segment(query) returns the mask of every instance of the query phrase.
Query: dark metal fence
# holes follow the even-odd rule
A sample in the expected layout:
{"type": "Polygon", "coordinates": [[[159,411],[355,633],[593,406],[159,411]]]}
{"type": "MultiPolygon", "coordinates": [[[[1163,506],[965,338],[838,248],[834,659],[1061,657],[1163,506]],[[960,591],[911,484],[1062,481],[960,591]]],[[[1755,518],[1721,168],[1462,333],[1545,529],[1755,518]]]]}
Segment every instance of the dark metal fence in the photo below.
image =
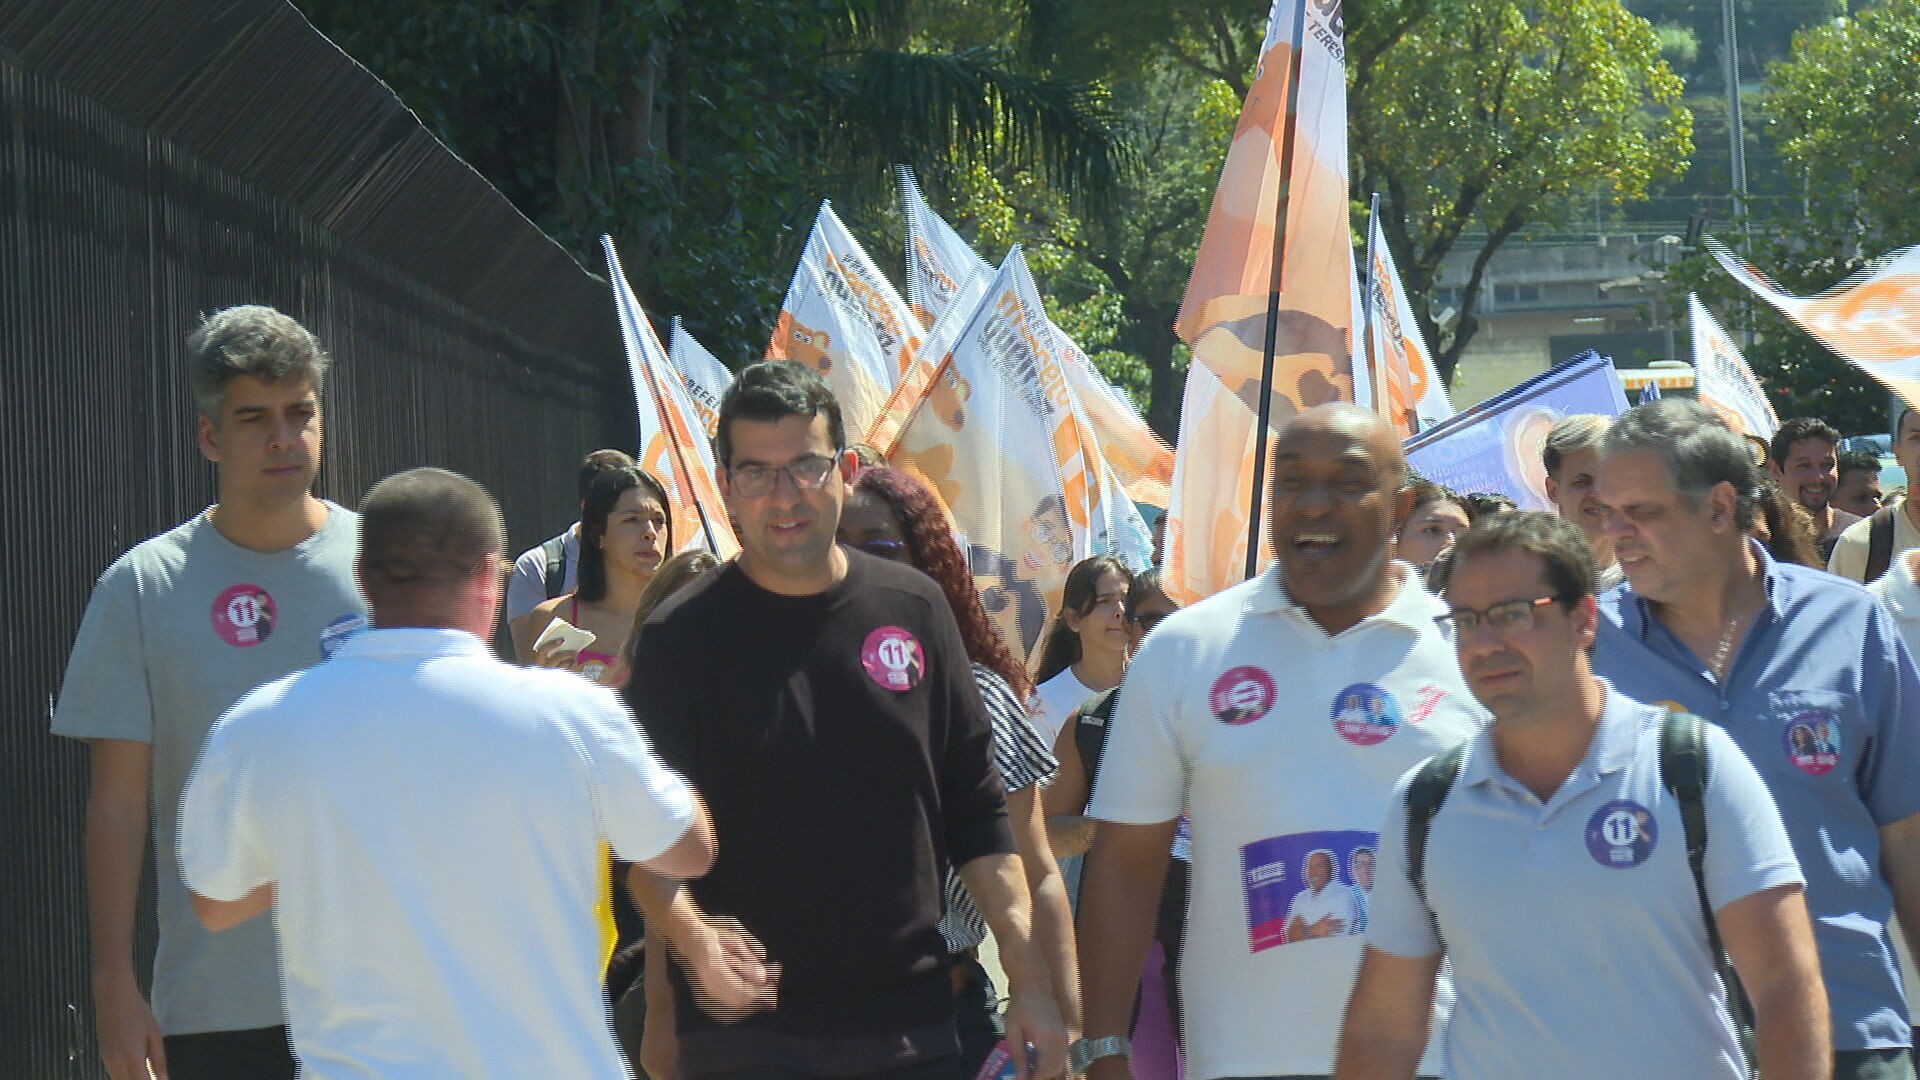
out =
{"type": "Polygon", "coordinates": [[[46,734],[68,650],[97,573],[129,546],[188,517],[213,499],[213,470],[197,454],[182,351],[201,313],[242,301],[280,306],[318,333],[337,360],[325,398],[326,451],[321,493],[351,506],[376,478],[412,464],[439,464],[481,479],[503,502],[514,542],[532,544],[572,519],[572,466],[586,449],[632,442],[632,399],[605,289],[439,144],[382,87],[276,0],[229,3],[10,0],[0,7],[0,490],[7,568],[0,578],[0,868],[0,1078],[104,1077],[94,1055],[81,857],[85,748],[46,734]]]}

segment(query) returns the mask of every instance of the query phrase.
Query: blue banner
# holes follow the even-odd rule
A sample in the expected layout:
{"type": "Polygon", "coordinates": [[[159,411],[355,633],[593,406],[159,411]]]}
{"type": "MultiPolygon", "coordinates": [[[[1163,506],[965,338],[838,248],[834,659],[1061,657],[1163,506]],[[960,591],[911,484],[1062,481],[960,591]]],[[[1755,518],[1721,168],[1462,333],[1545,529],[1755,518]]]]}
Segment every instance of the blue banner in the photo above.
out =
{"type": "Polygon", "coordinates": [[[1628,408],[1624,390],[1612,360],[1588,350],[1405,441],[1408,463],[1413,472],[1462,492],[1501,492],[1514,499],[1521,509],[1553,510],[1547,495],[1541,450],[1551,426],[1564,416],[1583,413],[1618,415],[1628,408]]]}

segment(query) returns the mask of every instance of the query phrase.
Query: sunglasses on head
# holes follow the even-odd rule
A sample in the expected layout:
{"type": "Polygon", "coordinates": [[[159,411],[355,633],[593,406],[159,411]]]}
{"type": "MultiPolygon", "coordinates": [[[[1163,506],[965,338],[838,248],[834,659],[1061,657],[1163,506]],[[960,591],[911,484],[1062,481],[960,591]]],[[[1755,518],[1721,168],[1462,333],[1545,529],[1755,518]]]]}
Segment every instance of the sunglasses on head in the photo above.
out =
{"type": "Polygon", "coordinates": [[[851,545],[861,551],[881,558],[894,559],[902,558],[907,552],[907,546],[904,540],[892,539],[869,539],[851,545]]]}

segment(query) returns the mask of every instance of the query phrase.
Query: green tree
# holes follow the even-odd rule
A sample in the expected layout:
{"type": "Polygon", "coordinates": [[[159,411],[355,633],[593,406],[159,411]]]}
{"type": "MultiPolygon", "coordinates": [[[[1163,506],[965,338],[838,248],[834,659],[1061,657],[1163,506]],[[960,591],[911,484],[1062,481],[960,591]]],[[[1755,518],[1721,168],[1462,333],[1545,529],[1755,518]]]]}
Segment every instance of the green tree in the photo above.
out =
{"type": "Polygon", "coordinates": [[[1660,57],[1661,43],[1651,24],[1629,13],[1617,0],[1462,0],[1436,7],[1381,54],[1377,65],[1353,73],[1352,127],[1359,191],[1381,191],[1383,229],[1403,276],[1421,331],[1436,347],[1436,365],[1447,382],[1479,327],[1478,308],[1488,264],[1502,245],[1530,224],[1551,224],[1569,215],[1576,197],[1602,187],[1617,202],[1643,198],[1654,181],[1681,173],[1691,152],[1691,115],[1680,103],[1682,84],[1660,57]],[[1461,242],[1475,253],[1456,306],[1459,318],[1445,331],[1435,323],[1432,300],[1444,259],[1461,242]]]}

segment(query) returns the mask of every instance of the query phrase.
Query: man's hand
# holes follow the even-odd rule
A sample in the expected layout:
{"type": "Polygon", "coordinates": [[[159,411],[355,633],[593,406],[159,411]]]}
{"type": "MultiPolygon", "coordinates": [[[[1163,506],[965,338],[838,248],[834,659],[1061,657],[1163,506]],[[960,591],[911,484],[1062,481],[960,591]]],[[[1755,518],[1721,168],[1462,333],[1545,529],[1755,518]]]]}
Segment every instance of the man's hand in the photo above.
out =
{"type": "Polygon", "coordinates": [[[1344,935],[1345,931],[1345,922],[1334,915],[1327,915],[1310,925],[1308,929],[1309,936],[1315,938],[1321,938],[1344,935]]]}
{"type": "Polygon", "coordinates": [[[149,1004],[130,978],[107,985],[95,985],[96,1022],[101,1058],[112,1080],[148,1080],[149,1075],[160,1080],[167,1080],[168,1076],[161,1030],[149,1004]]]}
{"type": "Polygon", "coordinates": [[[1067,1043],[1066,1029],[1054,1000],[1049,993],[1016,994],[1010,1000],[1004,1019],[1006,1044],[1013,1054],[1016,1077],[1020,1080],[1047,1080],[1065,1075],[1067,1043]],[[1034,1047],[1037,1055],[1035,1066],[1030,1072],[1024,1048],[1029,1044],[1034,1047]]]}
{"type": "Polygon", "coordinates": [[[764,946],[734,918],[708,917],[703,930],[690,935],[683,948],[679,943],[670,944],[689,976],[695,1000],[706,1013],[724,1023],[736,1022],[758,1012],[775,1008],[780,965],[767,962],[764,946]]]}

